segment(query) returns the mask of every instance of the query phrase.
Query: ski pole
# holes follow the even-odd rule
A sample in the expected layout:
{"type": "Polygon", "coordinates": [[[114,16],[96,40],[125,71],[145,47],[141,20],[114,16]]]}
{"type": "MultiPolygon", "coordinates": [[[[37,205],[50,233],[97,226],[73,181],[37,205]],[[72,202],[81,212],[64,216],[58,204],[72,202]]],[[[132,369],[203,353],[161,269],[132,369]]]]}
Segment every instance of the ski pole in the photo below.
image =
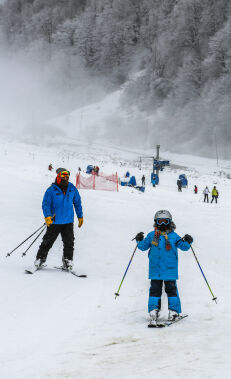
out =
{"type": "Polygon", "coordinates": [[[192,251],[196,261],[205,280],[206,283],[211,293],[213,298],[211,299],[214,300],[217,305],[217,297],[215,297],[212,291],[206,278],[200,265],[196,255],[192,246],[190,244],[190,247],[192,251]]]}
{"type": "Polygon", "coordinates": [[[7,253],[6,257],[10,256],[13,252],[26,242],[28,240],[35,234],[40,230],[47,224],[45,223],[33,233],[27,238],[22,242],[15,248],[11,251],[12,252],[7,253]]]}
{"type": "Polygon", "coordinates": [[[115,294],[115,298],[116,300],[117,296],[119,296],[119,292],[123,282],[128,270],[133,258],[135,253],[138,246],[138,242],[134,250],[128,265],[126,269],[120,284],[118,289],[116,293],[115,294]]]}
{"type": "Polygon", "coordinates": [[[36,237],[25,251],[25,252],[22,253],[22,257],[26,255],[27,252],[30,248],[35,242],[43,232],[46,228],[45,226],[41,231],[36,237]]]}

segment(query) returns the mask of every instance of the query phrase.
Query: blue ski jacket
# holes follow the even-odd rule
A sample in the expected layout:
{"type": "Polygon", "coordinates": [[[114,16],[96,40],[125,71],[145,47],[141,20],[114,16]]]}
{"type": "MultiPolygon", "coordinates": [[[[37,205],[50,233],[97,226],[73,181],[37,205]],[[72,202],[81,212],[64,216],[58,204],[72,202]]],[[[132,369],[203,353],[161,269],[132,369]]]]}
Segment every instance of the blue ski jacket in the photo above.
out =
{"type": "Polygon", "coordinates": [[[81,201],[81,198],[77,189],[72,183],[68,183],[68,185],[65,196],[60,187],[53,183],[46,191],[43,199],[42,206],[44,217],[53,216],[55,213],[55,219],[53,223],[56,224],[68,224],[74,222],[74,213],[73,206],[74,206],[78,219],[83,217],[81,201]]]}
{"type": "Polygon", "coordinates": [[[174,280],[178,279],[178,248],[185,251],[189,250],[190,246],[189,242],[182,241],[180,236],[176,233],[172,231],[173,232],[168,233],[168,238],[171,245],[171,250],[166,250],[166,241],[163,235],[160,236],[158,246],[156,246],[152,243],[154,236],[154,230],[148,234],[144,240],[138,243],[138,248],[143,251],[150,249],[148,254],[149,258],[149,279],[163,280],[167,281],[170,280],[174,280]]]}

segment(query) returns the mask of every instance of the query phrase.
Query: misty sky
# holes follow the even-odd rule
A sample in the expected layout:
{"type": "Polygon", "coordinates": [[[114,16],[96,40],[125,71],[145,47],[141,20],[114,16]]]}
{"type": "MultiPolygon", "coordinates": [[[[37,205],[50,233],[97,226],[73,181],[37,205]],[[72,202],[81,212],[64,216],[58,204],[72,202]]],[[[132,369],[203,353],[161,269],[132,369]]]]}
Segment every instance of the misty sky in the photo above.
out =
{"type": "MultiPolygon", "coordinates": [[[[202,2],[198,0],[174,0],[166,3],[166,10],[159,1],[153,9],[153,0],[137,0],[129,1],[113,0],[111,7],[110,2],[96,2],[99,6],[95,7],[95,2],[68,0],[68,9],[63,1],[50,2],[45,0],[39,0],[40,6],[36,7],[29,1],[21,1],[18,8],[18,0],[8,0],[0,15],[0,41],[1,45],[0,70],[0,127],[5,131],[18,129],[21,122],[33,135],[36,130],[44,134],[44,123],[51,125],[53,119],[62,117],[63,123],[59,125],[63,133],[70,129],[72,113],[83,107],[91,107],[93,103],[101,102],[98,109],[99,117],[91,119],[92,111],[80,110],[81,134],[91,135],[94,128],[94,136],[112,142],[150,147],[160,142],[166,150],[214,156],[215,144],[223,157],[230,156],[231,134],[230,130],[231,114],[230,92],[231,84],[231,52],[230,43],[231,21],[231,8],[227,0],[222,0],[215,2],[202,2]],[[121,97],[112,109],[108,105],[108,94],[116,97],[119,90],[121,97]],[[140,14],[137,18],[137,9],[140,14]]],[[[75,124],[72,133],[73,138],[79,138],[78,128],[75,124]]]]}

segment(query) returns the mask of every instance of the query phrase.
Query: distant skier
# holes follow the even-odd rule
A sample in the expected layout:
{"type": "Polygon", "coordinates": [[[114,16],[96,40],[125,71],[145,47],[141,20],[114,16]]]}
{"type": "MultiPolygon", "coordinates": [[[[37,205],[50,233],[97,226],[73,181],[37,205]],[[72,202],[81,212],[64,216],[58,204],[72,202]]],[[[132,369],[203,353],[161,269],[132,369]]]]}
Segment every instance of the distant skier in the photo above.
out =
{"type": "Polygon", "coordinates": [[[37,253],[36,259],[34,263],[35,267],[41,267],[46,261],[48,253],[60,233],[61,235],[63,243],[63,268],[65,269],[72,270],[73,266],[74,238],[74,232],[73,228],[74,216],[73,205],[79,221],[78,225],[79,229],[83,223],[83,217],[81,199],[78,191],[75,186],[71,183],[69,181],[70,172],[64,168],[60,168],[56,170],[57,176],[55,182],[46,191],[42,203],[42,207],[47,227],[47,230],[37,253]]]}
{"type": "Polygon", "coordinates": [[[204,202],[209,202],[208,194],[210,193],[210,192],[207,186],[206,186],[203,192],[204,196],[204,202]]]}
{"type": "Polygon", "coordinates": [[[161,300],[163,281],[165,285],[165,291],[168,297],[168,306],[169,310],[168,319],[170,321],[176,320],[181,312],[181,304],[177,288],[176,281],[178,278],[178,248],[185,251],[189,250],[190,245],[193,241],[193,238],[187,234],[182,238],[176,233],[174,231],[176,227],[173,221],[170,212],[166,210],[159,210],[154,217],[154,226],[155,230],[151,232],[150,231],[144,240],[144,233],[139,233],[135,236],[138,243],[138,248],[143,251],[150,249],[149,250],[149,279],[151,279],[151,285],[149,295],[148,309],[153,325],[157,323],[161,306],[161,300]]]}
{"type": "Polygon", "coordinates": [[[51,171],[53,170],[53,167],[51,163],[50,163],[48,167],[48,170],[51,171]]]}
{"type": "Polygon", "coordinates": [[[125,175],[125,178],[129,178],[130,176],[130,172],[128,170],[125,175]]]}
{"type": "Polygon", "coordinates": [[[214,186],[212,192],[212,198],[211,203],[213,203],[214,198],[215,200],[216,204],[217,203],[218,195],[219,195],[217,190],[216,187],[217,186],[214,186]]]}
{"type": "Polygon", "coordinates": [[[142,179],[142,185],[144,188],[145,184],[145,176],[143,174],[141,181],[142,179]]]}
{"type": "Polygon", "coordinates": [[[156,185],[156,179],[153,175],[151,182],[154,188],[156,185]]]}
{"type": "Polygon", "coordinates": [[[198,192],[198,188],[195,184],[194,186],[194,193],[197,194],[198,192]]]}
{"type": "Polygon", "coordinates": [[[99,174],[99,166],[96,166],[95,168],[95,172],[98,177],[99,174]]]}
{"type": "Polygon", "coordinates": [[[182,182],[179,178],[177,181],[178,191],[181,192],[182,192],[182,182]]]}

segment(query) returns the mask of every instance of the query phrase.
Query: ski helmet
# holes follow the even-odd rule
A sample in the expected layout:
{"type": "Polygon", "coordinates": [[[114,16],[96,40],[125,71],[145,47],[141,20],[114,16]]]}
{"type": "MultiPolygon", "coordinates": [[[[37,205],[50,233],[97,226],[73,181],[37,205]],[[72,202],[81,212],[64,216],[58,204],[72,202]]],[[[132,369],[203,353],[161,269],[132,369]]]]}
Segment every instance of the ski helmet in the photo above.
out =
{"type": "Polygon", "coordinates": [[[167,219],[172,220],[172,216],[168,210],[160,210],[158,211],[157,211],[154,217],[154,220],[161,219],[167,219]]]}

